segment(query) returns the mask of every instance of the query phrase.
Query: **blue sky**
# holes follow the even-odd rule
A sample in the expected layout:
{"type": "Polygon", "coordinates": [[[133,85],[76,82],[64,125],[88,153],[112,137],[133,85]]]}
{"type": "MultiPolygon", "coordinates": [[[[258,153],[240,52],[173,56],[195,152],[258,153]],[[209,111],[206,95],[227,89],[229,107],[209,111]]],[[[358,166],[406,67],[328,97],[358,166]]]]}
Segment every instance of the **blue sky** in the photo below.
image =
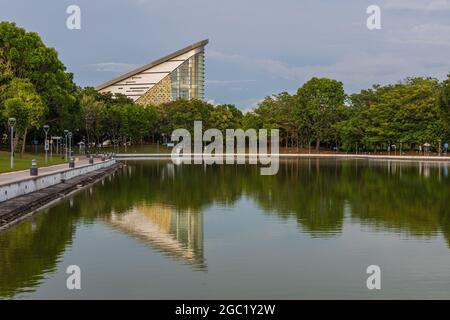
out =
{"type": "Polygon", "coordinates": [[[77,84],[81,86],[94,86],[132,69],[197,41],[208,38],[211,42],[206,48],[206,99],[219,103],[233,103],[244,110],[249,109],[266,96],[284,91],[293,92],[312,76],[331,77],[342,81],[347,92],[354,92],[376,83],[383,84],[396,82],[408,76],[429,76],[443,79],[450,71],[450,0],[246,0],[229,0],[225,1],[207,0],[29,0],[0,0],[0,20],[14,21],[20,26],[39,33],[47,45],[56,48],[68,70],[74,73],[77,84]],[[368,30],[366,26],[366,7],[376,3],[381,9],[381,30],[368,30]],[[66,8],[73,3],[81,8],[81,30],[66,29],[66,8]]]}

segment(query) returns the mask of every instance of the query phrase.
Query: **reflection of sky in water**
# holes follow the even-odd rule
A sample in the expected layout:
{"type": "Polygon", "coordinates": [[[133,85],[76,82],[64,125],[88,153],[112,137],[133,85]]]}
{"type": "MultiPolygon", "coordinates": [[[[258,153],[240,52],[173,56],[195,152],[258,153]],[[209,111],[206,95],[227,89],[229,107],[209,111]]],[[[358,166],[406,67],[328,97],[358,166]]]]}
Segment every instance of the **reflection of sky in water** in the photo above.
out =
{"type": "Polygon", "coordinates": [[[448,165],[405,162],[306,160],[281,162],[279,175],[272,177],[261,177],[257,168],[246,166],[174,166],[161,162],[133,162],[112,179],[107,179],[46,211],[0,234],[0,292],[4,297],[16,292],[16,297],[37,298],[296,298],[450,298],[449,245],[450,223],[448,205],[449,191],[448,165]],[[82,290],[77,292],[65,290],[65,268],[71,264],[80,265],[82,272],[82,290]],[[369,291],[365,288],[366,266],[377,263],[382,268],[382,290],[378,292],[369,291]]]}

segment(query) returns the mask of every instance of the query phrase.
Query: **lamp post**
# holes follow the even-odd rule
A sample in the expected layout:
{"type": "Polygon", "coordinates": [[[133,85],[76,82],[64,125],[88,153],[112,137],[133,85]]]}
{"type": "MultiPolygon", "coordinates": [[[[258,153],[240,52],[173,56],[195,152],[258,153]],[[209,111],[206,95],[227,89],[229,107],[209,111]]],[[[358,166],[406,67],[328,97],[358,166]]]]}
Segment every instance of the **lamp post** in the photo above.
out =
{"type": "Polygon", "coordinates": [[[10,140],[11,138],[11,149],[10,162],[10,166],[11,170],[13,170],[14,164],[14,144],[13,140],[14,136],[14,127],[16,123],[16,118],[12,117],[11,116],[8,120],[8,123],[10,127],[11,135],[10,140]]]}
{"type": "Polygon", "coordinates": [[[45,140],[44,144],[45,154],[45,163],[47,166],[48,160],[48,151],[49,147],[48,138],[48,133],[50,126],[48,125],[44,125],[43,127],[45,134],[45,140]]]}
{"type": "Polygon", "coordinates": [[[68,132],[69,142],[69,157],[72,157],[72,132],[68,132]]]}
{"type": "Polygon", "coordinates": [[[68,158],[67,151],[68,153],[67,142],[67,137],[69,132],[68,130],[64,130],[65,142],[65,146],[64,144],[65,150],[65,160],[66,162],[68,158]]]}

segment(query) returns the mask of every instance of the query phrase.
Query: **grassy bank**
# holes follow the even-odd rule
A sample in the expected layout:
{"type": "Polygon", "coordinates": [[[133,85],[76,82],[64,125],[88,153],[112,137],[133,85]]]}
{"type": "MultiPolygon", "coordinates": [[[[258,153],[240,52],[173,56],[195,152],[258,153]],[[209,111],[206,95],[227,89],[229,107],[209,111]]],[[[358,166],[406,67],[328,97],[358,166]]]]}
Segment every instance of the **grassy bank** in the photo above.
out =
{"type": "MultiPolygon", "coordinates": [[[[39,154],[27,153],[20,155],[20,153],[16,153],[14,160],[14,171],[28,169],[30,168],[32,158],[37,160],[38,167],[42,167],[45,166],[45,155],[40,153],[39,154]]],[[[5,151],[0,151],[0,173],[10,172],[10,153],[5,151]]],[[[47,165],[52,165],[64,163],[64,159],[59,156],[54,155],[52,159],[49,156],[47,165]]]]}
{"type": "MultiPolygon", "coordinates": [[[[163,145],[150,145],[133,145],[126,148],[122,146],[119,148],[114,148],[110,146],[96,149],[91,149],[91,153],[103,153],[107,152],[132,154],[134,153],[141,154],[171,153],[173,149],[163,145]]],[[[325,149],[321,148],[318,152],[313,145],[310,149],[308,148],[285,147],[281,146],[279,148],[279,153],[288,154],[313,154],[317,153],[324,154],[355,154],[355,152],[336,151],[329,149],[325,149]]],[[[424,153],[413,150],[403,150],[401,155],[408,156],[438,156],[438,152],[428,152],[424,153]]],[[[367,152],[360,150],[357,154],[378,155],[384,155],[388,156],[400,155],[399,150],[392,150],[391,152],[385,151],[372,152],[367,152]]],[[[226,152],[226,146],[223,147],[223,152],[226,152]]],[[[249,152],[248,147],[247,147],[245,152],[249,152]]],[[[444,156],[444,153],[440,154],[444,156]]]]}

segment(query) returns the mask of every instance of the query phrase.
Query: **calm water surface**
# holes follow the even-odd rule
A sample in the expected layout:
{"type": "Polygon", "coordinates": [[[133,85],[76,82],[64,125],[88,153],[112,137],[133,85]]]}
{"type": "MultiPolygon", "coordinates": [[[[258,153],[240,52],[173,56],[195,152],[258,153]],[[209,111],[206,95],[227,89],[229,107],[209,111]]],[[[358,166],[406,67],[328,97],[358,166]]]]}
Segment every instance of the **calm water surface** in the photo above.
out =
{"type": "Polygon", "coordinates": [[[450,181],[448,164],[370,161],[366,160],[301,159],[282,162],[277,176],[260,176],[258,167],[229,165],[215,166],[192,165],[176,166],[169,162],[155,161],[132,162],[115,174],[0,234],[0,298],[55,298],[59,299],[124,298],[162,299],[213,298],[247,299],[358,298],[450,298],[450,181]],[[381,290],[369,291],[366,287],[366,267],[372,264],[380,265],[382,271],[381,290]],[[78,265],[81,269],[81,290],[66,290],[66,270],[69,265],[78,265]]]}

